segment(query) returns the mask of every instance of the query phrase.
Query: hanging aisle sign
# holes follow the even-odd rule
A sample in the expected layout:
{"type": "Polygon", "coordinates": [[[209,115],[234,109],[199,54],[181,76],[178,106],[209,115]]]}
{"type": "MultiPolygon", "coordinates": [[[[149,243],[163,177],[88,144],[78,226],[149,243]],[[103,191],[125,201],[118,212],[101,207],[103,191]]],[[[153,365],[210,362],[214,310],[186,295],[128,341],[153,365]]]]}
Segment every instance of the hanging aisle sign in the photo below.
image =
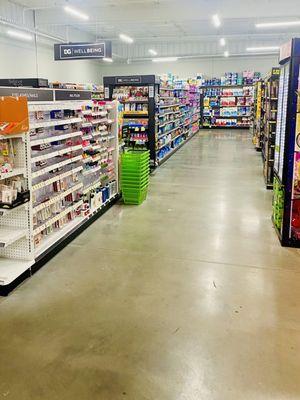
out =
{"type": "Polygon", "coordinates": [[[95,43],[80,43],[58,44],[54,44],[54,60],[72,60],[89,59],[93,59],[112,58],[112,46],[111,41],[102,41],[95,43]]]}

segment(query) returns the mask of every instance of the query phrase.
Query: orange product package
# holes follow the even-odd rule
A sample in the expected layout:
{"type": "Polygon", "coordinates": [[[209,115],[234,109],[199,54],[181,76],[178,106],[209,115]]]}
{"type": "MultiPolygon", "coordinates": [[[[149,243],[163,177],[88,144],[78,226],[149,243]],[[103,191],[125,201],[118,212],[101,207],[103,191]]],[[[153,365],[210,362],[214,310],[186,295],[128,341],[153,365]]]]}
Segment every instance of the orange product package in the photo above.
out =
{"type": "Polygon", "coordinates": [[[19,97],[4,96],[0,98],[0,135],[6,135],[15,134],[27,132],[29,131],[29,126],[28,105],[27,98],[23,96],[19,97]]]}

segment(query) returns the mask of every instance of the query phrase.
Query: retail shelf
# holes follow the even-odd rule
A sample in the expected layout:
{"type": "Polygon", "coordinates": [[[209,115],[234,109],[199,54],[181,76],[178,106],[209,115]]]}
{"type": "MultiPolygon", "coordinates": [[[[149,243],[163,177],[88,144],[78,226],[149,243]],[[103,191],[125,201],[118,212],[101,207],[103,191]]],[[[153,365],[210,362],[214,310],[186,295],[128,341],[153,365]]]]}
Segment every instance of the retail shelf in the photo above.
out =
{"type": "Polygon", "coordinates": [[[13,208],[0,208],[0,217],[6,216],[10,214],[12,214],[16,211],[25,210],[27,206],[28,208],[28,202],[21,204],[20,205],[13,208]]]}
{"type": "Polygon", "coordinates": [[[30,268],[34,263],[34,261],[27,261],[12,259],[4,258],[0,258],[0,286],[3,286],[8,285],[15,280],[25,272],[30,269],[30,268]]]}
{"type": "Polygon", "coordinates": [[[166,132],[158,136],[158,140],[159,139],[165,136],[178,129],[182,127],[184,125],[182,124],[181,124],[176,127],[170,130],[169,130],[166,132]]]}
{"type": "Polygon", "coordinates": [[[108,111],[104,110],[102,111],[94,112],[93,111],[91,115],[94,116],[101,116],[103,117],[107,115],[108,113],[108,111]]]}
{"type": "Polygon", "coordinates": [[[83,128],[92,127],[92,123],[88,122],[84,122],[81,124],[81,128],[83,128]]]}
{"type": "MultiPolygon", "coordinates": [[[[29,112],[43,111],[62,110],[76,110],[81,111],[82,107],[86,107],[87,106],[86,102],[78,101],[70,102],[72,101],[62,102],[64,101],[61,101],[57,102],[52,102],[49,104],[29,104],[29,112]]],[[[84,110],[83,113],[85,112],[84,110]]]]}
{"type": "Polygon", "coordinates": [[[57,141],[59,141],[75,137],[80,136],[82,135],[82,131],[75,131],[77,132],[72,132],[61,135],[54,135],[46,138],[36,139],[31,140],[31,146],[32,146],[49,143],[57,141]]]}
{"type": "Polygon", "coordinates": [[[83,168],[83,166],[79,166],[66,172],[55,176],[51,178],[41,182],[32,186],[32,190],[35,191],[43,188],[53,183],[63,179],[76,173],[80,172],[83,168]]]}
{"type": "Polygon", "coordinates": [[[66,148],[61,149],[56,151],[47,153],[40,156],[34,157],[31,158],[31,163],[35,163],[41,161],[53,158],[59,156],[65,155],[65,154],[69,153],[82,149],[82,145],[76,145],[74,146],[70,146],[66,148]]]}
{"type": "Polygon", "coordinates": [[[55,120],[45,121],[41,121],[33,123],[30,124],[30,130],[35,129],[46,127],[51,127],[65,125],[79,123],[83,122],[81,118],[67,118],[69,119],[65,119],[59,120],[60,119],[55,120]]]}
{"type": "Polygon", "coordinates": [[[82,173],[84,176],[89,175],[98,171],[102,169],[101,165],[96,167],[84,170],[83,171],[82,173]]]}
{"type": "Polygon", "coordinates": [[[162,108],[177,107],[181,105],[181,103],[174,103],[176,104],[163,105],[165,104],[161,105],[158,105],[158,107],[162,108]]]}
{"type": "Polygon", "coordinates": [[[35,171],[32,173],[32,177],[33,179],[46,173],[53,170],[60,168],[69,164],[77,162],[82,160],[82,155],[79,155],[63,161],[51,165],[37,171],[35,171]]]}
{"type": "Polygon", "coordinates": [[[0,180],[6,179],[9,178],[20,175],[25,175],[26,173],[25,168],[16,168],[9,172],[0,173],[0,180]]]}
{"type": "Polygon", "coordinates": [[[25,137],[26,133],[20,133],[18,134],[13,134],[1,135],[0,133],[0,140],[17,139],[23,139],[25,137]]]}
{"type": "Polygon", "coordinates": [[[24,237],[26,237],[27,231],[26,229],[13,228],[11,227],[5,226],[1,226],[0,229],[0,248],[3,248],[8,246],[12,244],[18,240],[24,237]]]}
{"type": "Polygon", "coordinates": [[[43,202],[38,205],[33,207],[33,213],[36,213],[53,204],[63,199],[70,194],[75,192],[82,188],[83,187],[83,183],[80,183],[76,185],[51,198],[47,201],[43,202]]]}
{"type": "Polygon", "coordinates": [[[68,235],[69,233],[73,231],[86,220],[87,220],[87,217],[83,217],[79,216],[74,219],[75,220],[68,222],[64,227],[44,238],[40,245],[35,249],[35,257],[38,258],[61,239],[62,239],[68,235]]]}
{"type": "Polygon", "coordinates": [[[83,204],[83,200],[81,200],[73,204],[62,211],[57,215],[48,220],[43,224],[34,229],[33,234],[34,236],[38,234],[48,227],[50,226],[63,217],[69,213],[76,210],[79,207],[83,204]]]}

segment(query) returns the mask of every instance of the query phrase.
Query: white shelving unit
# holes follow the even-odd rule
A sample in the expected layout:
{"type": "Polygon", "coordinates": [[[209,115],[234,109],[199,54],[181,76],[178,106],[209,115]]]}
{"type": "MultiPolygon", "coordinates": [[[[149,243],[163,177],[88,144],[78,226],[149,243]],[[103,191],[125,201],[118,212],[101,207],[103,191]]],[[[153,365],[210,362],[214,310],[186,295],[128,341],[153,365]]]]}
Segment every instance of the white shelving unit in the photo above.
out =
{"type": "MultiPolygon", "coordinates": [[[[119,195],[118,178],[118,160],[119,156],[118,129],[118,102],[105,102],[97,100],[85,99],[87,91],[84,92],[84,100],[55,101],[57,91],[53,89],[53,99],[49,101],[36,101],[28,103],[30,129],[27,133],[10,136],[16,150],[15,167],[12,171],[0,174],[0,181],[19,175],[25,178],[30,194],[30,201],[12,209],[0,209],[0,289],[12,284],[27,271],[29,277],[36,262],[43,263],[43,259],[67,238],[75,233],[79,228],[83,229],[92,218],[97,218],[119,195]]],[[[41,94],[43,89],[28,89],[29,95],[31,90],[41,94]]],[[[6,135],[0,135],[0,140],[8,139],[6,135]]]]}

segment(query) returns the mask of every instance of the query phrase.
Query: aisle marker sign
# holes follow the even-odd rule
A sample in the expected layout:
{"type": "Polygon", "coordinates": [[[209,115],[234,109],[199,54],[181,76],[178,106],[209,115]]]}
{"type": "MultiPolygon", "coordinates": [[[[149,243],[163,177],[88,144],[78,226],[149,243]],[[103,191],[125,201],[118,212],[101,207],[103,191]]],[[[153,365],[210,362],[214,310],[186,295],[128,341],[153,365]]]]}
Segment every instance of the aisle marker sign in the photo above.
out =
{"type": "Polygon", "coordinates": [[[95,59],[112,58],[112,46],[111,41],[102,41],[95,43],[78,43],[58,44],[54,44],[54,59],[59,61],[60,60],[70,60],[91,59],[95,59]]]}

